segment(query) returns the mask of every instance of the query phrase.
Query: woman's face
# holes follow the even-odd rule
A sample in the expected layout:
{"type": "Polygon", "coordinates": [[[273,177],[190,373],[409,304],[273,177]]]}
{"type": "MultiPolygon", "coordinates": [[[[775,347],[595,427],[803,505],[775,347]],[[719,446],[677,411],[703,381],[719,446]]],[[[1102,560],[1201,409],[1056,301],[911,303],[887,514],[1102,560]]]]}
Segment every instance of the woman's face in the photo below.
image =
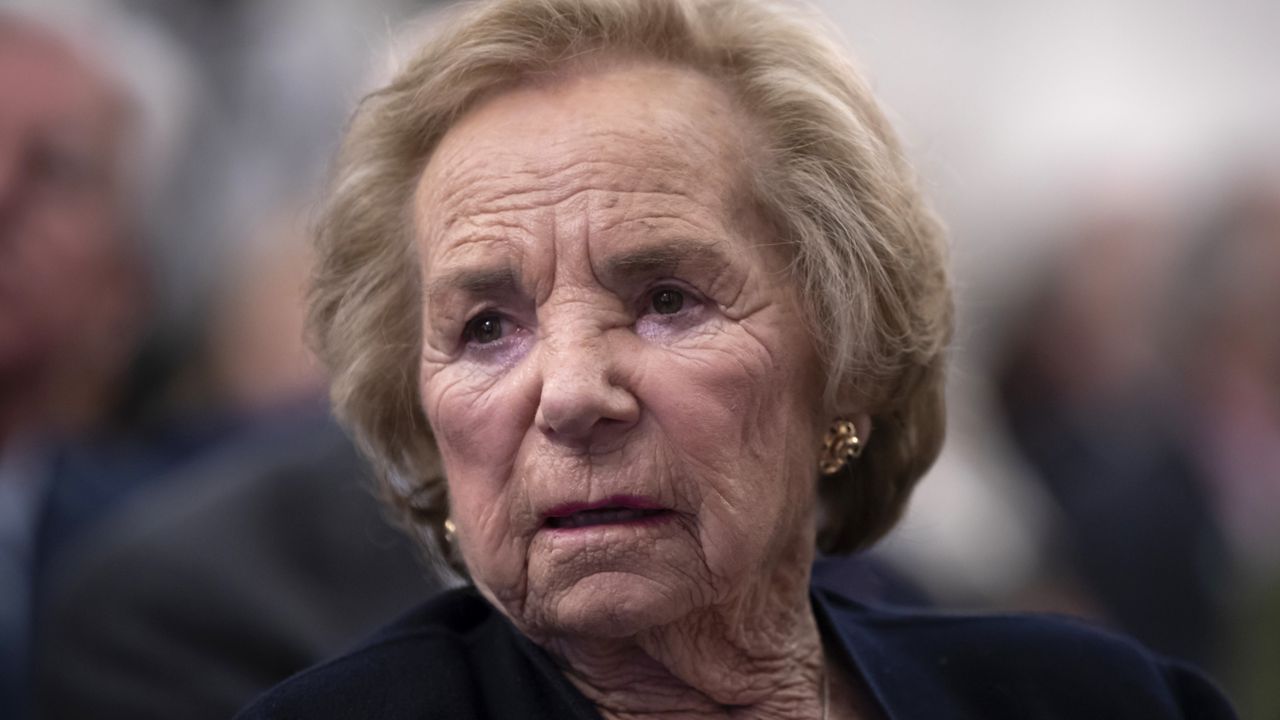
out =
{"type": "Polygon", "coordinates": [[[424,328],[420,394],[443,458],[460,549],[478,587],[533,637],[582,634],[621,638],[767,586],[784,570],[803,580],[811,554],[815,466],[824,421],[819,415],[820,373],[783,257],[747,200],[745,163],[753,150],[735,106],[718,86],[693,72],[658,66],[626,66],[507,92],[485,101],[448,131],[421,178],[415,199],[415,223],[423,276],[424,328]]]}

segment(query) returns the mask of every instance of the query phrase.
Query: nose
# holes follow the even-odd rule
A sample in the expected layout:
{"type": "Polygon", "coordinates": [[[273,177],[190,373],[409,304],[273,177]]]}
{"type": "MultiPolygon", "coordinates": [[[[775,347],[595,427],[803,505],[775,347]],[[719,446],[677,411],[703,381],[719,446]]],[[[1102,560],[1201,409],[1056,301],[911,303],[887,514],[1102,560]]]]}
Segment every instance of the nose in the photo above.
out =
{"type": "Polygon", "coordinates": [[[545,340],[540,346],[542,383],[535,423],[538,429],[555,441],[564,444],[591,445],[614,438],[637,421],[639,416],[639,401],[622,383],[622,359],[605,333],[587,337],[580,335],[545,340]]]}

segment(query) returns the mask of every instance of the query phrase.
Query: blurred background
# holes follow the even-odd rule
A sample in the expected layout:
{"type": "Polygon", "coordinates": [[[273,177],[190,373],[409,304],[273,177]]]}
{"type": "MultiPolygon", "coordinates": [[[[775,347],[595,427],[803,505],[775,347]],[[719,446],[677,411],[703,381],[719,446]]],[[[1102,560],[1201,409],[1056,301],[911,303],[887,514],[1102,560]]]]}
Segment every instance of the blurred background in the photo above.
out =
{"type": "MultiPolygon", "coordinates": [[[[446,3],[403,0],[32,2],[0,2],[0,717],[226,717],[255,694],[301,668],[336,653],[444,583],[420,564],[359,483],[364,467],[327,416],[321,372],[301,345],[308,220],[346,117],[360,96],[382,80],[446,3]]],[[[897,123],[934,205],[950,228],[959,315],[951,380],[949,443],[889,541],[848,567],[849,584],[865,595],[962,609],[1054,611],[1086,617],[1209,670],[1249,718],[1280,718],[1280,89],[1280,4],[1267,0],[1079,0],[1069,3],[826,0],[820,3],[897,123]]]]}

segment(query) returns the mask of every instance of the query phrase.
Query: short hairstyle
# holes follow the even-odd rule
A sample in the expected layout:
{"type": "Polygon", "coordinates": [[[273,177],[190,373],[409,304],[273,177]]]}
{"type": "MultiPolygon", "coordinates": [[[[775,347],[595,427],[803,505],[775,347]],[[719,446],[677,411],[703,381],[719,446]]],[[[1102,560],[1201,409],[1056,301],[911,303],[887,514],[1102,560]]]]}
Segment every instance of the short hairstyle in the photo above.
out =
{"type": "Polygon", "coordinates": [[[189,182],[192,167],[207,153],[207,129],[215,121],[208,90],[191,54],[154,19],[115,0],[63,0],[54,4],[43,0],[10,0],[0,4],[0,34],[30,34],[42,37],[63,48],[104,82],[124,112],[116,170],[121,191],[122,208],[136,261],[150,276],[152,299],[148,311],[155,335],[181,334],[180,326],[192,321],[200,303],[201,285],[208,283],[209,264],[191,260],[206,257],[213,232],[206,228],[209,200],[206,184],[189,182]]]}
{"type": "Polygon", "coordinates": [[[189,140],[191,114],[197,110],[198,78],[190,56],[156,24],[114,2],[87,2],[80,0],[46,4],[32,0],[15,0],[0,9],[0,32],[41,34],[62,46],[101,78],[128,108],[127,137],[123,137],[129,200],[141,214],[152,210],[147,199],[160,194],[166,185],[173,183],[179,160],[179,145],[189,140]]]}
{"type": "Polygon", "coordinates": [[[566,68],[592,54],[656,60],[702,73],[728,89],[763,137],[751,185],[755,203],[785,249],[827,377],[825,403],[856,397],[870,413],[875,432],[860,460],[818,485],[823,515],[816,542],[826,552],[849,552],[865,547],[886,533],[901,515],[911,490],[939,453],[944,433],[944,357],[953,321],[942,229],[924,203],[898,141],[863,79],[813,19],[767,0],[498,0],[467,8],[443,27],[389,84],[365,97],[352,118],[317,227],[317,268],[310,299],[310,329],[313,348],[330,369],[333,409],[372,461],[384,495],[432,557],[439,558],[448,506],[443,471],[418,392],[422,301],[411,210],[414,188],[435,146],[457,120],[484,97],[566,68]]]}

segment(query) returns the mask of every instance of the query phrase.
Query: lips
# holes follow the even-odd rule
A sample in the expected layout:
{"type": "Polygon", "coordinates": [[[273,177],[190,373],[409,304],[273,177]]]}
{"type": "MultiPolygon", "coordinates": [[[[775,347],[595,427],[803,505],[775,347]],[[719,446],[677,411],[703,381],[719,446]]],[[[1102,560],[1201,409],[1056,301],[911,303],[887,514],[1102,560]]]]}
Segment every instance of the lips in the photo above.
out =
{"type": "Polygon", "coordinates": [[[546,514],[545,526],[554,529],[573,529],[599,526],[643,523],[662,518],[670,513],[668,509],[648,499],[629,496],[616,496],[601,501],[590,503],[567,503],[554,508],[546,514]]]}

